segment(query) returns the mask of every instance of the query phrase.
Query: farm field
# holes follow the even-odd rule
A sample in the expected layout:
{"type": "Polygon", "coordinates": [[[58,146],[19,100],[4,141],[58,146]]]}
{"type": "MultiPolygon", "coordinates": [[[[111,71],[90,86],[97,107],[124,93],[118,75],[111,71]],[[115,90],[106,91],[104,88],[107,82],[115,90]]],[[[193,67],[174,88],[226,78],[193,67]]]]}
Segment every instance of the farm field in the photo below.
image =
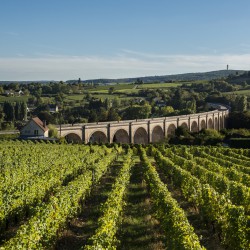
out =
{"type": "Polygon", "coordinates": [[[1,164],[0,181],[0,249],[172,249],[249,249],[250,229],[250,150],[209,147],[154,145],[106,145],[65,145],[24,141],[1,141],[0,146],[0,160],[1,164]]]}
{"type": "MultiPolygon", "coordinates": [[[[133,99],[137,97],[142,98],[139,93],[140,90],[151,89],[167,89],[177,87],[183,84],[189,85],[197,83],[202,83],[204,84],[209,82],[207,81],[204,80],[200,81],[175,82],[169,83],[156,83],[140,84],[124,83],[111,85],[107,85],[93,86],[92,85],[85,87],[83,93],[67,94],[64,95],[64,103],[70,103],[70,106],[78,106],[84,103],[85,99],[87,93],[92,95],[92,97],[104,100],[106,98],[111,100],[115,98],[118,98],[122,100],[129,100],[133,99]],[[110,88],[114,88],[113,89],[112,93],[109,92],[110,88]]],[[[0,95],[0,103],[9,102],[28,102],[28,99],[32,97],[32,95],[24,96],[8,96],[0,95]]],[[[48,95],[44,94],[40,97],[42,97],[42,103],[51,103],[55,102],[55,94],[48,95]]]]}
{"type": "Polygon", "coordinates": [[[23,101],[27,102],[29,97],[27,96],[11,96],[9,97],[0,95],[0,103],[3,102],[7,101],[10,102],[20,102],[18,101],[23,102],[23,101]]]}
{"type": "Polygon", "coordinates": [[[250,96],[250,90],[248,89],[244,90],[240,90],[236,91],[228,92],[223,93],[223,95],[234,95],[232,94],[241,95],[245,95],[250,96]]]}

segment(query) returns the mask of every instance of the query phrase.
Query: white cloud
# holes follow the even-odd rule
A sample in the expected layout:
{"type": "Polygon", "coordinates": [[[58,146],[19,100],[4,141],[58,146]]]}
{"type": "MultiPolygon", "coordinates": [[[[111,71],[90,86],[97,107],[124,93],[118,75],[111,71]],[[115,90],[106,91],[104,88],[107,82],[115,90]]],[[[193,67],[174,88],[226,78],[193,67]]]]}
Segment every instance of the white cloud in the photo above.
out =
{"type": "Polygon", "coordinates": [[[250,60],[250,54],[228,54],[220,55],[216,54],[208,55],[164,55],[141,53],[127,50],[123,50],[121,54],[111,57],[85,56],[72,56],[50,55],[42,55],[32,58],[25,57],[25,56],[13,58],[0,58],[0,80],[59,80],[78,79],[80,76],[82,79],[105,78],[112,78],[135,77],[155,75],[160,75],[175,74],[193,72],[201,72],[224,69],[228,63],[231,69],[245,70],[249,70],[250,60]]]}

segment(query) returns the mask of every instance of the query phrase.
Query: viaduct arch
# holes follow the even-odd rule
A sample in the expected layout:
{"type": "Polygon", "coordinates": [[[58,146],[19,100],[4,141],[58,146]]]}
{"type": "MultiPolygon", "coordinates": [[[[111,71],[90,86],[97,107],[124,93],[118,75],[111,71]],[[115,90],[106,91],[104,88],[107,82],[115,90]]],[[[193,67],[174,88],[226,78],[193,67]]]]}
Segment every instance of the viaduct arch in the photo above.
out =
{"type": "Polygon", "coordinates": [[[179,126],[183,126],[192,132],[197,132],[203,129],[214,129],[219,130],[225,128],[226,124],[226,119],[229,113],[230,108],[226,106],[217,104],[209,104],[215,108],[215,110],[208,112],[186,115],[146,119],[130,120],[107,122],[66,125],[57,126],[60,136],[66,138],[66,140],[71,141],[88,143],[95,142],[110,143],[114,142],[121,143],[135,143],[146,144],[152,142],[160,142],[166,137],[173,135],[175,133],[175,129],[179,126]]]}

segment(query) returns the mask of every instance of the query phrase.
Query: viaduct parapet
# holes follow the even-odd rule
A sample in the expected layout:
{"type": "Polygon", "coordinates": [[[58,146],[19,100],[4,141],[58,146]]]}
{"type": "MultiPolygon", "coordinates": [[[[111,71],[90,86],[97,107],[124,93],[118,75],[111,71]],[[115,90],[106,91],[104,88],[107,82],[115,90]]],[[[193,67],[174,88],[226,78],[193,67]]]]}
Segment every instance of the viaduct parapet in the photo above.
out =
{"type": "Polygon", "coordinates": [[[226,106],[217,104],[210,104],[215,110],[208,112],[186,115],[145,119],[117,121],[106,122],[90,123],[57,126],[60,136],[65,138],[70,141],[89,143],[90,142],[97,142],[110,143],[114,142],[121,143],[137,143],[146,144],[152,142],[160,142],[166,137],[175,133],[175,129],[180,126],[184,127],[193,132],[197,132],[203,129],[212,129],[219,130],[226,127],[226,119],[229,113],[230,108],[226,106]]]}

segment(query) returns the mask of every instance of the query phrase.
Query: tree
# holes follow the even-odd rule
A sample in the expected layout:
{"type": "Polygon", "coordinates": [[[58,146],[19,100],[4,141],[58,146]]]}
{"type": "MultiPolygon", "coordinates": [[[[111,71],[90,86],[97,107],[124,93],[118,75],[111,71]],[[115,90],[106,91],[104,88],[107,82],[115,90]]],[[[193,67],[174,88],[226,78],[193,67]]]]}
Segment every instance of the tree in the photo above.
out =
{"type": "Polygon", "coordinates": [[[108,113],[108,111],[103,107],[101,107],[99,112],[98,113],[98,120],[101,121],[107,121],[108,113]]]}
{"type": "Polygon", "coordinates": [[[48,125],[49,124],[53,124],[55,123],[55,119],[49,112],[43,111],[39,113],[38,116],[41,121],[46,121],[48,125]]]}
{"type": "Polygon", "coordinates": [[[115,89],[114,87],[110,87],[108,91],[110,93],[108,94],[113,94],[113,93],[115,89]]]}
{"type": "Polygon", "coordinates": [[[144,83],[143,82],[140,78],[137,78],[135,82],[136,85],[140,85],[144,83]]]}
{"type": "Polygon", "coordinates": [[[19,89],[19,83],[15,82],[16,83],[10,83],[8,86],[8,88],[13,90],[16,91],[19,89]]]}
{"type": "MultiPolygon", "coordinates": [[[[88,102],[89,101],[92,99],[92,95],[88,92],[87,91],[85,98],[88,102]]],[[[84,98],[83,97],[83,99],[84,99],[84,98]]]]}
{"type": "Polygon", "coordinates": [[[244,96],[237,96],[235,102],[236,102],[236,106],[238,111],[246,111],[247,109],[247,98],[244,94],[244,96]]]}
{"type": "Polygon", "coordinates": [[[178,126],[180,127],[177,127],[175,131],[175,135],[178,137],[182,136],[187,137],[190,133],[188,129],[188,128],[182,126],[178,126]]]}
{"type": "Polygon", "coordinates": [[[133,105],[125,109],[123,115],[123,119],[144,119],[149,118],[149,117],[151,113],[151,109],[152,109],[150,105],[147,104],[143,106],[137,105],[133,105]]]}
{"type": "MultiPolygon", "coordinates": [[[[0,107],[0,123],[2,123],[4,121],[5,115],[3,110],[1,106],[0,107]]],[[[1,128],[1,127],[0,126],[0,128],[1,128]]]]}
{"type": "Polygon", "coordinates": [[[114,108],[110,108],[108,112],[108,116],[107,117],[108,121],[119,121],[121,118],[117,112],[114,108]]]}
{"type": "Polygon", "coordinates": [[[183,94],[181,89],[179,88],[175,91],[172,101],[172,106],[176,109],[181,109],[183,105],[183,94]]]}
{"type": "Polygon", "coordinates": [[[15,120],[15,109],[13,104],[9,102],[4,102],[3,110],[5,114],[5,120],[7,121],[11,121],[11,122],[15,120]]]}
{"type": "Polygon", "coordinates": [[[196,101],[193,97],[192,100],[187,101],[186,105],[186,109],[188,109],[192,111],[194,114],[196,111],[196,101]]]}
{"type": "Polygon", "coordinates": [[[23,92],[25,96],[29,96],[30,92],[28,89],[25,89],[23,92]]]}
{"type": "Polygon", "coordinates": [[[120,105],[120,100],[116,97],[115,97],[112,102],[112,107],[114,108],[118,108],[120,105]]]}
{"type": "Polygon", "coordinates": [[[23,120],[27,120],[27,106],[26,102],[16,102],[15,107],[15,120],[21,121],[23,120]]]}
{"type": "Polygon", "coordinates": [[[26,102],[22,102],[21,104],[20,115],[20,119],[26,121],[27,119],[27,103],[26,102]]]}
{"type": "Polygon", "coordinates": [[[108,110],[111,106],[112,104],[109,98],[106,98],[104,101],[104,105],[105,109],[107,109],[108,110]]]}
{"type": "Polygon", "coordinates": [[[161,112],[163,116],[166,116],[172,113],[174,113],[174,108],[171,106],[166,106],[161,108],[161,112]]]}
{"type": "Polygon", "coordinates": [[[227,125],[228,123],[228,128],[233,128],[238,129],[243,128],[250,129],[250,112],[230,112],[229,115],[227,125]]]}
{"type": "Polygon", "coordinates": [[[59,103],[63,103],[64,95],[62,92],[59,92],[55,97],[55,101],[59,103]]]}
{"type": "Polygon", "coordinates": [[[49,132],[49,137],[54,138],[58,138],[58,131],[55,126],[50,124],[49,126],[48,124],[49,132]]]}
{"type": "Polygon", "coordinates": [[[40,88],[36,90],[34,94],[34,95],[36,98],[40,98],[42,94],[42,88],[40,88]]]}
{"type": "Polygon", "coordinates": [[[94,110],[92,110],[89,117],[89,122],[97,122],[98,121],[98,117],[96,111],[94,110]]]}
{"type": "Polygon", "coordinates": [[[15,107],[15,120],[22,120],[21,117],[21,103],[20,102],[16,102],[15,107]]]}

